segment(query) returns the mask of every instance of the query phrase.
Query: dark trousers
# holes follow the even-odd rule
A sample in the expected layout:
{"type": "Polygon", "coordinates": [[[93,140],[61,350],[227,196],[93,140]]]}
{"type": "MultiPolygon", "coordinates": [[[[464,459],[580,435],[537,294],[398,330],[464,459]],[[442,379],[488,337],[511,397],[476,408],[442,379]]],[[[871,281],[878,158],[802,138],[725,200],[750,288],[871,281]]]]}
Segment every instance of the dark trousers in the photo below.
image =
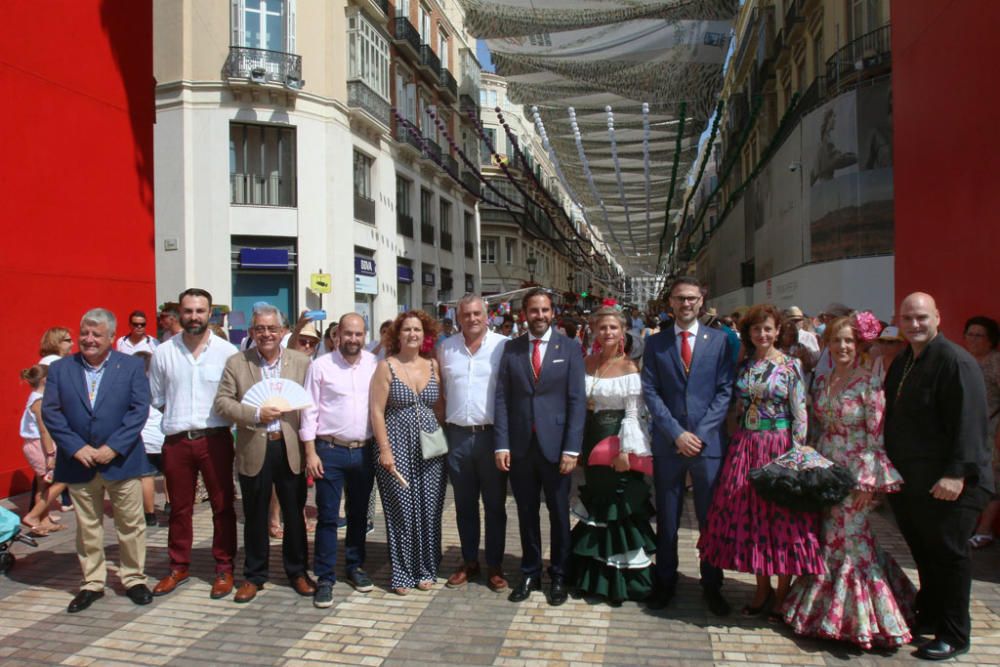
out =
{"type": "Polygon", "coordinates": [[[570,475],[560,475],[558,463],[551,463],[544,458],[534,433],[526,455],[511,460],[509,476],[517,507],[522,551],[521,569],[524,576],[538,576],[542,568],[542,557],[540,515],[540,496],[544,494],[550,524],[551,558],[549,573],[551,577],[565,577],[570,549],[569,507],[570,475]]]}
{"type": "Polygon", "coordinates": [[[303,511],[307,492],[304,473],[294,474],[288,464],[285,440],[267,440],[267,448],[263,465],[259,473],[254,476],[239,475],[244,511],[244,540],[245,562],[244,575],[247,580],[259,585],[269,581],[269,508],[273,488],[280,506],[284,528],[282,543],[283,564],[287,576],[291,578],[306,574],[308,560],[306,531],[303,511]]]}
{"type": "MultiPolygon", "coordinates": [[[[678,532],[683,511],[686,477],[689,472],[693,483],[695,510],[700,530],[705,528],[710,503],[722,462],[719,457],[685,456],[654,456],[654,480],[657,514],[657,536],[656,573],[658,582],[664,589],[672,591],[676,588],[678,561],[678,532]]],[[[718,590],[722,585],[723,571],[702,559],[700,563],[701,584],[703,588],[718,590]]]]}
{"type": "Polygon", "coordinates": [[[187,569],[190,565],[193,531],[192,520],[197,476],[200,471],[204,480],[213,514],[213,536],[212,553],[215,560],[217,573],[232,572],[237,547],[236,516],[234,507],[235,493],[233,478],[234,445],[231,433],[226,430],[193,440],[169,437],[162,448],[163,471],[170,494],[171,508],[168,537],[168,552],[172,569],[187,569]]]}
{"type": "Polygon", "coordinates": [[[446,467],[454,492],[456,519],[464,562],[477,562],[480,540],[480,518],[479,503],[482,498],[485,518],[485,560],[489,567],[501,568],[504,553],[507,516],[505,507],[507,483],[507,474],[498,469],[495,462],[493,429],[475,432],[453,425],[446,425],[446,432],[449,448],[446,467]]]}
{"type": "Polygon", "coordinates": [[[345,510],[347,517],[347,528],[345,542],[345,569],[349,578],[356,569],[363,567],[366,556],[366,537],[369,499],[372,495],[374,476],[373,446],[368,445],[352,449],[338,446],[323,440],[315,440],[316,450],[323,467],[323,477],[314,480],[318,518],[315,536],[315,575],[320,582],[335,583],[336,577],[334,569],[337,555],[337,524],[342,493],[346,493],[345,510]]]}
{"type": "Polygon", "coordinates": [[[971,563],[968,539],[973,531],[982,505],[977,498],[980,489],[968,489],[956,502],[939,501],[924,492],[890,494],[889,499],[899,527],[915,561],[919,574],[920,586],[916,601],[918,625],[935,629],[935,636],[954,646],[964,647],[970,643],[971,625],[969,610],[971,587],[971,563]]]}

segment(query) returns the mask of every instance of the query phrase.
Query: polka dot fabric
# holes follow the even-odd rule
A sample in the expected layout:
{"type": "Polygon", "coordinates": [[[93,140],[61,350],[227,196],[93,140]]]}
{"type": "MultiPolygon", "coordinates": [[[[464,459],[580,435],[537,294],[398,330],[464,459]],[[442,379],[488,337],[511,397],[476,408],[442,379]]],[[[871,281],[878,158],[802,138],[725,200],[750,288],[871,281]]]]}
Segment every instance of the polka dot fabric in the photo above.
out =
{"type": "Polygon", "coordinates": [[[423,460],[420,443],[420,430],[432,431],[439,426],[431,408],[438,399],[440,390],[438,381],[433,371],[429,382],[418,395],[397,377],[391,363],[392,378],[385,413],[389,441],[397,469],[410,485],[407,490],[378,464],[376,451],[376,476],[386,522],[389,555],[392,567],[391,588],[414,588],[420,581],[435,581],[441,558],[441,522],[445,493],[445,457],[423,460]]]}

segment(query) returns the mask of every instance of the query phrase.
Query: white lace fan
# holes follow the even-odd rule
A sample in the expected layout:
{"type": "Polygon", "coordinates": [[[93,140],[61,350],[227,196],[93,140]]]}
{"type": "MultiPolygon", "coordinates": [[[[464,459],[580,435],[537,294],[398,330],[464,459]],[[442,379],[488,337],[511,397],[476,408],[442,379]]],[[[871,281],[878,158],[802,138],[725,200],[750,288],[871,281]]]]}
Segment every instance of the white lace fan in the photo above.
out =
{"type": "Polygon", "coordinates": [[[283,411],[293,411],[312,406],[311,397],[304,387],[292,380],[280,378],[264,379],[253,385],[244,396],[241,403],[255,407],[276,407],[283,411]]]}

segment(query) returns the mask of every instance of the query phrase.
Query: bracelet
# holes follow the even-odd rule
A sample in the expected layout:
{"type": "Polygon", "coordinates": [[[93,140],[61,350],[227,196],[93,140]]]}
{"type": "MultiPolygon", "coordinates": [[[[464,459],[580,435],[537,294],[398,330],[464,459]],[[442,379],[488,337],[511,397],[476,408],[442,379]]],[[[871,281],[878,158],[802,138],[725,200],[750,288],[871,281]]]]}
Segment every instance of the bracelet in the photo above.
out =
{"type": "Polygon", "coordinates": [[[50,458],[55,458],[56,456],[56,452],[52,451],[54,452],[46,452],[44,453],[45,457],[50,458]]]}

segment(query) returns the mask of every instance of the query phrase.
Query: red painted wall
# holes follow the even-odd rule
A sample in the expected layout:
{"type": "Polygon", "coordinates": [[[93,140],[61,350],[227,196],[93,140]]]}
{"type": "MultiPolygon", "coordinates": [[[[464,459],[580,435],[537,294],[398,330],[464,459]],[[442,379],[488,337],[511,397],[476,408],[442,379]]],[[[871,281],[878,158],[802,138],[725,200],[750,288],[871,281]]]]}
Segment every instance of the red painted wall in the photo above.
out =
{"type": "Polygon", "coordinates": [[[1000,23],[1000,4],[994,0],[964,0],[958,3],[935,0],[893,0],[891,7],[893,80],[896,297],[898,301],[912,291],[926,291],[937,298],[945,334],[958,342],[965,319],[981,313],[1000,320],[1000,186],[996,185],[1000,168],[1000,128],[997,120],[1000,98],[996,60],[996,28],[1000,23]]]}
{"type": "Polygon", "coordinates": [[[153,164],[154,83],[152,73],[152,6],[150,0],[9,0],[2,4],[5,18],[0,29],[0,92],[3,96],[0,126],[3,246],[0,252],[0,280],[4,294],[0,317],[0,336],[4,353],[0,361],[0,391],[6,398],[0,405],[0,498],[29,488],[31,477],[22,454],[18,426],[29,388],[19,380],[19,371],[37,362],[40,335],[50,326],[66,326],[76,333],[82,313],[95,306],[110,308],[119,318],[119,334],[125,331],[128,312],[140,307],[155,319],[153,228],[153,164]]]}

